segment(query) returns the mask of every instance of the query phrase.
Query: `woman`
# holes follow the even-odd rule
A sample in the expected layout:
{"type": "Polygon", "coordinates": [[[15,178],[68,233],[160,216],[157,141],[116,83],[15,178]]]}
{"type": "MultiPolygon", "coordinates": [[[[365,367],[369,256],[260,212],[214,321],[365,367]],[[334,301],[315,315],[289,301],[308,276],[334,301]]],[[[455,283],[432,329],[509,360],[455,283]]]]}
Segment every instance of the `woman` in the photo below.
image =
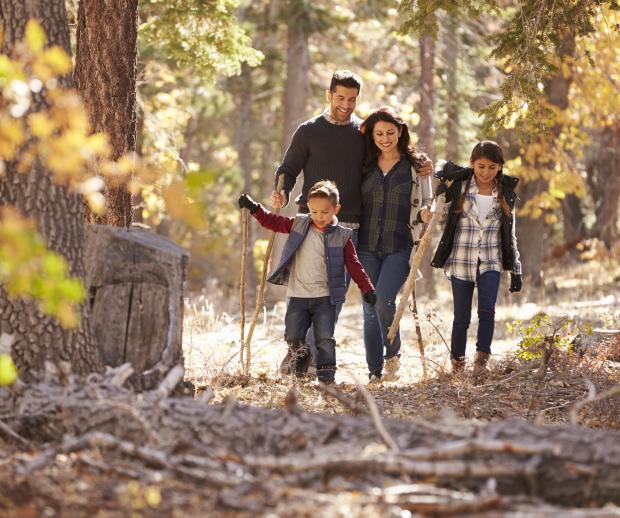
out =
{"type": "Polygon", "coordinates": [[[416,153],[412,145],[407,125],[395,111],[387,107],[382,107],[370,114],[360,127],[365,137],[366,153],[362,186],[362,214],[358,246],[358,256],[376,289],[377,301],[375,307],[364,302],[364,342],[370,382],[392,381],[398,378],[396,374],[400,365],[400,336],[398,332],[392,343],[388,342],[387,335],[395,313],[395,298],[410,272],[410,256],[414,244],[410,224],[412,211],[416,211],[414,223],[419,228],[421,223],[430,221],[431,213],[426,207],[433,200],[430,188],[422,199],[420,180],[412,171],[427,163],[428,159],[425,155],[416,153]]]}

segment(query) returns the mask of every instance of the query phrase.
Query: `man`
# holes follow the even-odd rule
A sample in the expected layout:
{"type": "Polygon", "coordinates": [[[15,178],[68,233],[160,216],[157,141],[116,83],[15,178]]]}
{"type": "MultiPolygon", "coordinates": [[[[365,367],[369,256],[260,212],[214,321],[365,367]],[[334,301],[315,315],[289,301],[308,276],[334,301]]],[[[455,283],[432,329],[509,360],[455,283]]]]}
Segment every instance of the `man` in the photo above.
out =
{"type": "MultiPolygon", "coordinates": [[[[358,102],[362,86],[361,78],[349,70],[340,70],[333,73],[326,97],[329,104],[321,114],[302,123],[295,132],[283,159],[275,174],[275,185],[277,186],[279,176],[284,175],[283,189],[279,192],[273,190],[270,200],[273,207],[278,208],[286,206],[300,171],[304,171],[304,181],[301,194],[296,200],[300,213],[308,213],[307,198],[309,189],[317,182],[324,180],[335,182],[340,193],[340,202],[339,225],[353,229],[352,241],[357,246],[357,241],[361,210],[361,186],[365,144],[364,137],[359,130],[361,120],[353,114],[358,102]]],[[[292,372],[290,363],[291,356],[289,351],[280,366],[280,373],[287,374],[292,372]]],[[[419,176],[429,176],[432,171],[432,164],[429,159],[417,172],[419,176]]],[[[314,357],[315,351],[312,327],[306,338],[307,344],[314,357]]],[[[340,312],[342,304],[336,307],[336,320],[340,312]]],[[[351,280],[347,275],[346,288],[351,280]]]]}

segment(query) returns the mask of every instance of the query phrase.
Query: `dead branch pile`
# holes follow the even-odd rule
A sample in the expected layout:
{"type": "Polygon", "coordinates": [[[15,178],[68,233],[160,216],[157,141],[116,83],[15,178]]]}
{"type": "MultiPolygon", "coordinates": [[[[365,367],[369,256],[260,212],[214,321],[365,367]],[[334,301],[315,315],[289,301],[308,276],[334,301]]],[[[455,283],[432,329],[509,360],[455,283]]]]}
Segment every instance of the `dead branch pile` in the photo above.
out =
{"type": "Polygon", "coordinates": [[[432,422],[421,419],[380,421],[378,414],[358,417],[300,413],[292,391],[284,411],[241,406],[231,399],[220,405],[209,405],[209,390],[199,399],[168,397],[182,376],[182,369],[173,369],[158,389],[137,395],[122,387],[132,370],[126,365],[102,375],[79,379],[59,371],[35,385],[0,390],[0,439],[18,448],[4,454],[0,479],[0,510],[9,495],[45,474],[58,473],[63,464],[79,464],[81,469],[153,483],[177,484],[180,479],[200,489],[213,505],[250,512],[272,510],[284,515],[303,504],[310,513],[340,503],[359,509],[407,510],[434,514],[517,509],[520,501],[511,495],[523,495],[566,506],[620,504],[620,433],[595,431],[575,426],[539,427],[514,419],[485,425],[455,419],[432,422]]]}

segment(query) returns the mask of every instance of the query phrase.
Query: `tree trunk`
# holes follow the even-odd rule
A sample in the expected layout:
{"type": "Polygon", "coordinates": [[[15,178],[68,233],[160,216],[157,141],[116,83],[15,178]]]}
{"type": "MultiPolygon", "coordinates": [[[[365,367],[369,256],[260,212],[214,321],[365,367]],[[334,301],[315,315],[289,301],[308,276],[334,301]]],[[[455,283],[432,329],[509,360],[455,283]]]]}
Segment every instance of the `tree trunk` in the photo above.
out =
{"type": "Polygon", "coordinates": [[[589,168],[596,179],[598,193],[592,193],[595,200],[596,214],[595,235],[604,241],[607,247],[611,247],[619,238],[618,223],[618,215],[620,192],[620,186],[619,147],[618,129],[606,128],[597,137],[598,144],[595,149],[589,168]]]}
{"type": "MultiPolygon", "coordinates": [[[[247,193],[253,193],[252,176],[253,162],[252,143],[255,138],[255,127],[252,109],[252,80],[250,67],[245,62],[242,66],[241,77],[231,79],[238,83],[241,89],[236,95],[238,119],[236,135],[236,144],[239,162],[243,175],[243,191],[247,193]]],[[[248,245],[247,270],[250,301],[255,295],[258,279],[253,256],[254,242],[256,238],[256,225],[249,225],[248,232],[248,245]]]]}
{"type": "Polygon", "coordinates": [[[580,199],[575,194],[569,194],[561,201],[564,229],[564,241],[567,248],[573,255],[576,250],[575,245],[585,237],[585,229],[584,225],[580,199]]]}
{"type": "MultiPolygon", "coordinates": [[[[529,283],[533,286],[541,286],[543,281],[543,259],[546,248],[545,235],[549,231],[542,218],[533,219],[528,217],[522,219],[517,225],[517,232],[520,237],[519,243],[524,273],[528,275],[529,283]],[[531,236],[541,236],[534,241],[531,236]]],[[[548,102],[560,110],[564,110],[568,105],[568,96],[571,80],[570,76],[564,76],[561,69],[555,76],[548,77],[545,81],[545,92],[548,102]]],[[[545,181],[540,177],[522,186],[518,194],[521,199],[526,200],[540,193],[548,187],[545,181]]],[[[559,54],[560,59],[573,55],[575,46],[575,37],[573,33],[568,33],[564,37],[559,54]]],[[[551,142],[558,137],[562,128],[557,122],[551,129],[551,135],[547,137],[551,142]]],[[[537,169],[554,170],[554,163],[545,162],[536,164],[537,169]]]]}
{"type": "MultiPolygon", "coordinates": [[[[294,131],[301,122],[307,118],[307,104],[310,92],[310,84],[309,77],[310,67],[308,26],[309,22],[306,4],[301,0],[289,0],[288,15],[289,19],[287,37],[287,71],[283,99],[284,111],[282,153],[287,149],[294,131]]],[[[298,207],[294,202],[295,198],[300,194],[303,183],[303,171],[298,178],[295,188],[290,194],[290,204],[280,213],[290,217],[295,215],[298,207]]],[[[272,254],[271,265],[278,264],[282,253],[287,236],[277,233],[272,254]]],[[[268,287],[266,299],[270,302],[284,298],[285,288],[273,286],[268,287]]]]}
{"type": "Polygon", "coordinates": [[[301,0],[291,0],[290,5],[291,11],[287,37],[287,72],[285,84],[283,103],[284,107],[283,138],[283,149],[288,145],[296,128],[306,118],[306,106],[310,91],[309,79],[310,61],[308,43],[308,32],[307,28],[309,23],[305,2],[301,0]]]}
{"type": "MultiPolygon", "coordinates": [[[[434,145],[435,131],[433,123],[435,91],[434,81],[435,71],[435,39],[431,36],[425,36],[420,41],[420,60],[421,66],[419,88],[420,100],[417,109],[420,119],[417,131],[418,141],[417,150],[426,153],[434,161],[435,149],[434,145]]],[[[434,273],[429,261],[424,261],[420,270],[423,276],[421,289],[417,290],[419,294],[432,299],[436,296],[436,284],[433,279],[434,273]]]]}
{"type": "MultiPolygon", "coordinates": [[[[55,319],[40,312],[33,301],[9,299],[4,289],[0,287],[0,335],[12,345],[12,356],[20,371],[20,378],[27,380],[35,378],[37,372],[43,368],[45,360],[70,362],[74,371],[83,373],[102,370],[103,366],[99,352],[95,345],[88,323],[87,306],[83,305],[80,311],[81,320],[78,329],[64,330],[55,319]]],[[[6,172],[0,179],[0,205],[13,205],[24,215],[34,220],[38,231],[44,236],[48,247],[66,258],[71,275],[84,279],[83,249],[84,229],[82,214],[83,198],[62,186],[54,184],[51,176],[39,162],[26,174],[18,173],[13,164],[7,163],[6,172]]],[[[49,44],[60,45],[70,54],[69,35],[64,0],[0,0],[0,17],[4,30],[3,52],[10,54],[15,43],[23,37],[27,21],[32,18],[37,19],[46,32],[49,44]]],[[[40,98],[32,109],[39,110],[45,106],[45,98],[40,98]]],[[[64,86],[72,86],[72,78],[68,76],[60,79],[64,86]]]]}
{"type": "MultiPolygon", "coordinates": [[[[77,88],[82,96],[90,114],[90,122],[94,132],[107,132],[115,160],[126,153],[135,151],[136,141],[136,95],[138,0],[82,0],[79,5],[78,18],[76,65],[74,76],[77,88]]],[[[130,225],[132,216],[131,195],[125,188],[106,178],[106,192],[107,212],[99,217],[87,210],[88,222],[125,227],[130,225]]]]}
{"type": "Polygon", "coordinates": [[[459,163],[459,111],[460,97],[458,85],[458,76],[457,72],[458,64],[459,42],[458,27],[457,20],[452,16],[448,16],[446,29],[444,37],[445,41],[444,60],[446,68],[446,112],[447,117],[446,126],[446,157],[454,162],[459,163]]]}

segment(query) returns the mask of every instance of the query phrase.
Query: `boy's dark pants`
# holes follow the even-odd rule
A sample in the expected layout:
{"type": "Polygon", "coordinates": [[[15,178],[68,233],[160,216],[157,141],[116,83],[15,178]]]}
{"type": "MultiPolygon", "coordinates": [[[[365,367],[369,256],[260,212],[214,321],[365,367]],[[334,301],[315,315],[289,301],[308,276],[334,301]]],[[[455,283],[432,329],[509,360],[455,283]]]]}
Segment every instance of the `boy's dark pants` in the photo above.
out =
{"type": "Polygon", "coordinates": [[[334,382],[336,366],[335,341],[334,336],[336,316],[336,308],[330,301],[330,296],[315,298],[303,298],[293,297],[289,298],[285,319],[285,339],[288,344],[293,357],[295,374],[304,374],[312,357],[305,341],[306,334],[311,325],[313,326],[316,349],[317,376],[319,381],[329,383],[334,382]]]}

